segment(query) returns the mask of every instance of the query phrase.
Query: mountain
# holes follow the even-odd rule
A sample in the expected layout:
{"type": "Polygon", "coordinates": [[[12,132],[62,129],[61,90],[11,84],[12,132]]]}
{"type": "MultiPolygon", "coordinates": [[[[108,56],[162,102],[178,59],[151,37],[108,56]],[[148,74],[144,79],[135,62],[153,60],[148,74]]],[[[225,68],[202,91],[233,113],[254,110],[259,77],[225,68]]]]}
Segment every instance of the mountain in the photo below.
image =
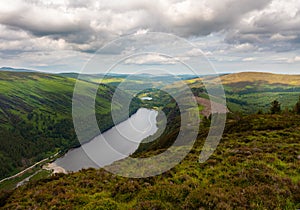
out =
{"type": "Polygon", "coordinates": [[[239,87],[242,84],[248,84],[246,83],[252,84],[256,84],[263,85],[261,84],[275,85],[300,86],[300,75],[296,75],[276,74],[271,73],[255,72],[243,72],[239,73],[231,74],[224,75],[220,77],[222,84],[227,85],[235,85],[239,87]]]}
{"type": "MultiPolygon", "coordinates": [[[[51,74],[26,72],[0,71],[0,179],[16,173],[23,168],[28,166],[59,151],[63,151],[79,145],[73,126],[72,115],[72,103],[73,91],[76,80],[51,74]]],[[[79,82],[86,88],[86,92],[80,93],[85,97],[92,97],[88,90],[98,88],[96,100],[96,117],[101,131],[108,129],[113,125],[110,112],[111,108],[111,99],[114,92],[114,88],[106,85],[100,85],[99,89],[95,84],[83,81],[79,82]]],[[[134,99],[132,103],[132,112],[138,108],[138,100],[134,99]]],[[[126,93],[122,93],[124,97],[131,97],[126,93]]],[[[120,117],[125,119],[126,115],[120,117]]],[[[122,107],[120,104],[116,107],[122,107]]]]}
{"type": "Polygon", "coordinates": [[[37,71],[27,69],[19,68],[4,67],[1,67],[0,70],[1,71],[17,72],[35,72],[37,71]]]}
{"type": "MultiPolygon", "coordinates": [[[[282,110],[293,108],[299,97],[300,93],[300,75],[292,75],[278,74],[255,72],[243,72],[239,73],[222,75],[217,78],[214,76],[210,77],[206,77],[206,80],[213,85],[216,82],[221,81],[225,91],[227,101],[227,105],[231,112],[235,112],[248,113],[248,114],[260,111],[264,112],[268,112],[270,108],[270,103],[275,100],[278,100],[281,104],[282,110]]],[[[201,89],[205,88],[200,79],[194,79],[190,80],[187,80],[191,88],[201,89]]],[[[200,97],[208,98],[206,94],[201,94],[200,97]]]]}
{"type": "Polygon", "coordinates": [[[277,100],[280,102],[282,110],[288,109],[292,109],[297,101],[300,95],[300,75],[290,75],[276,74],[266,73],[246,72],[244,73],[240,73],[228,75],[223,76],[220,78],[224,86],[226,92],[227,102],[232,111],[240,111],[246,113],[254,113],[258,111],[267,112],[270,110],[270,102],[277,100]]]}

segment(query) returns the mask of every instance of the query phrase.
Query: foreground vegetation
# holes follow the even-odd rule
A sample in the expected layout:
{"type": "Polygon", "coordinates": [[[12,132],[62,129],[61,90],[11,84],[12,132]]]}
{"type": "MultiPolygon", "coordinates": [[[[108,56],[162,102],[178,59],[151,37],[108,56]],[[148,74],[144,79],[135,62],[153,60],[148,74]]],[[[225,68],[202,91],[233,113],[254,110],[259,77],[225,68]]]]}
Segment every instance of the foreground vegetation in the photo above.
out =
{"type": "MultiPolygon", "coordinates": [[[[254,115],[243,117],[229,116],[224,136],[213,156],[202,165],[197,161],[208,129],[203,126],[193,149],[181,163],[171,170],[159,176],[142,179],[132,179],[119,177],[102,170],[89,169],[66,175],[61,174],[27,184],[10,193],[3,194],[1,199],[4,209],[47,209],[51,208],[64,209],[195,209],[201,208],[208,209],[254,209],[295,209],[300,208],[300,120],[300,115],[254,115]]],[[[160,150],[147,152],[146,156],[153,155],[160,152],[160,150]]]]}

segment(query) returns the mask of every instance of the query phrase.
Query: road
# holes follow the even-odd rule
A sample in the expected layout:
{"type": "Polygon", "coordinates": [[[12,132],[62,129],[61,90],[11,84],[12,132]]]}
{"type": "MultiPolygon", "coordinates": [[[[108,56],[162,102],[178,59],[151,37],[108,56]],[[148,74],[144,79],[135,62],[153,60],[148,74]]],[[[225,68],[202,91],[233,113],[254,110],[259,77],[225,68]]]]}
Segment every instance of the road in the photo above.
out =
{"type": "Polygon", "coordinates": [[[25,169],[18,173],[9,177],[3,178],[5,179],[0,180],[0,184],[1,183],[4,181],[15,178],[21,175],[27,171],[44,162],[50,159],[51,158],[52,158],[58,155],[59,153],[59,152],[50,157],[44,159],[25,169]]]}

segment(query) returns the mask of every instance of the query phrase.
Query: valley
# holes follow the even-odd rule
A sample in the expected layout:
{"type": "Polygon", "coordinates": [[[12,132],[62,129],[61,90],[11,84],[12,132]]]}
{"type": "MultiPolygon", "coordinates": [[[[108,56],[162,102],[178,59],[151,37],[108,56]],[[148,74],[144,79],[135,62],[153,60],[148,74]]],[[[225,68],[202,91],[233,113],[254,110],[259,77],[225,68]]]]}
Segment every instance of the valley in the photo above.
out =
{"type": "Polygon", "coordinates": [[[211,1],[207,0],[120,1],[106,0],[14,0],[0,3],[0,210],[198,210],[300,210],[300,0],[242,0],[211,1]]]}
{"type": "MultiPolygon", "coordinates": [[[[240,73],[222,75],[227,102],[227,107],[218,103],[218,98],[207,94],[203,79],[213,82],[215,77],[195,78],[191,76],[184,76],[180,80],[186,82],[196,99],[201,120],[198,136],[193,148],[180,164],[165,173],[154,177],[135,179],[116,176],[102,169],[86,169],[93,165],[83,165],[75,170],[79,172],[66,174],[60,173],[51,174],[44,163],[13,179],[1,183],[0,205],[7,209],[30,208],[46,209],[55,206],[59,209],[73,208],[92,209],[99,207],[103,209],[193,209],[201,207],[210,208],[263,208],[267,206],[274,208],[299,208],[300,190],[299,182],[300,118],[295,112],[295,105],[299,99],[300,93],[299,76],[294,75],[283,80],[284,75],[271,75],[263,73],[240,73]],[[225,131],[219,146],[210,159],[202,165],[197,161],[209,129],[212,114],[227,116],[225,131]],[[270,114],[271,101],[278,100],[281,106],[281,113],[270,114]],[[213,102],[218,109],[218,113],[211,113],[210,106],[213,102]],[[29,180],[26,184],[21,180],[29,180]]],[[[63,156],[69,149],[80,146],[72,122],[72,93],[76,80],[74,74],[59,75],[30,72],[0,72],[1,144],[1,168],[2,178],[8,177],[37,162],[58,153],[63,156]]],[[[161,81],[163,78],[154,76],[150,79],[145,75],[129,78],[130,88],[122,97],[131,97],[140,84],[145,90],[136,94],[130,105],[130,113],[133,117],[138,109],[152,109],[157,111],[156,121],[157,131],[148,137],[144,136],[134,152],[127,153],[132,158],[146,158],[161,154],[173,144],[179,133],[181,118],[185,113],[180,111],[178,103],[167,91],[180,87],[178,80],[166,77],[162,80],[173,81],[166,88],[161,81]],[[157,89],[164,86],[164,91],[157,89]]],[[[96,102],[96,116],[101,132],[107,131],[114,126],[110,112],[110,103],[115,90],[120,83],[126,79],[126,75],[111,76],[104,79],[96,75],[86,75],[86,79],[80,81],[86,88],[85,96],[92,97],[87,90],[97,87],[95,83],[101,79],[103,83],[98,87],[96,102]]],[[[136,165],[128,165],[125,156],[105,167],[114,169],[125,168],[129,171],[134,169],[136,165]]],[[[48,161],[57,164],[61,158],[54,157],[48,161]]],[[[179,92],[174,94],[185,102],[185,96],[179,92]]],[[[126,120],[126,116],[122,116],[120,122],[126,120]]]]}
{"type": "MultiPolygon", "coordinates": [[[[14,174],[31,165],[58,152],[64,152],[69,149],[80,145],[76,137],[72,120],[72,104],[73,90],[76,79],[68,78],[43,73],[15,72],[0,72],[0,132],[1,136],[0,141],[0,177],[4,178],[14,174]]],[[[98,90],[98,96],[96,100],[96,116],[101,132],[109,129],[113,124],[110,113],[110,101],[115,88],[105,85],[101,85],[98,90]]],[[[93,97],[88,95],[88,90],[97,86],[92,83],[82,81],[86,87],[85,97],[93,97]]],[[[139,106],[139,99],[132,101],[132,114],[136,111],[139,106]]],[[[128,97],[124,92],[124,97],[128,97]]],[[[126,119],[126,115],[121,118],[126,119]]]]}

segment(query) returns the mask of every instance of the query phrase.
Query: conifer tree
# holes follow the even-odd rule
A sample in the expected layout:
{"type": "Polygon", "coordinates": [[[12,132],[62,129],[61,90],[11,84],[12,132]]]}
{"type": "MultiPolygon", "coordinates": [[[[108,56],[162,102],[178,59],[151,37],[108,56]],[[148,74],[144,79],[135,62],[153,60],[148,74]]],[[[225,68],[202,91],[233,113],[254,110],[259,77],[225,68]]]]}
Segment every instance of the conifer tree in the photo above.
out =
{"type": "Polygon", "coordinates": [[[281,112],[281,104],[276,100],[274,100],[271,104],[271,109],[270,107],[271,114],[277,114],[281,112]]]}

